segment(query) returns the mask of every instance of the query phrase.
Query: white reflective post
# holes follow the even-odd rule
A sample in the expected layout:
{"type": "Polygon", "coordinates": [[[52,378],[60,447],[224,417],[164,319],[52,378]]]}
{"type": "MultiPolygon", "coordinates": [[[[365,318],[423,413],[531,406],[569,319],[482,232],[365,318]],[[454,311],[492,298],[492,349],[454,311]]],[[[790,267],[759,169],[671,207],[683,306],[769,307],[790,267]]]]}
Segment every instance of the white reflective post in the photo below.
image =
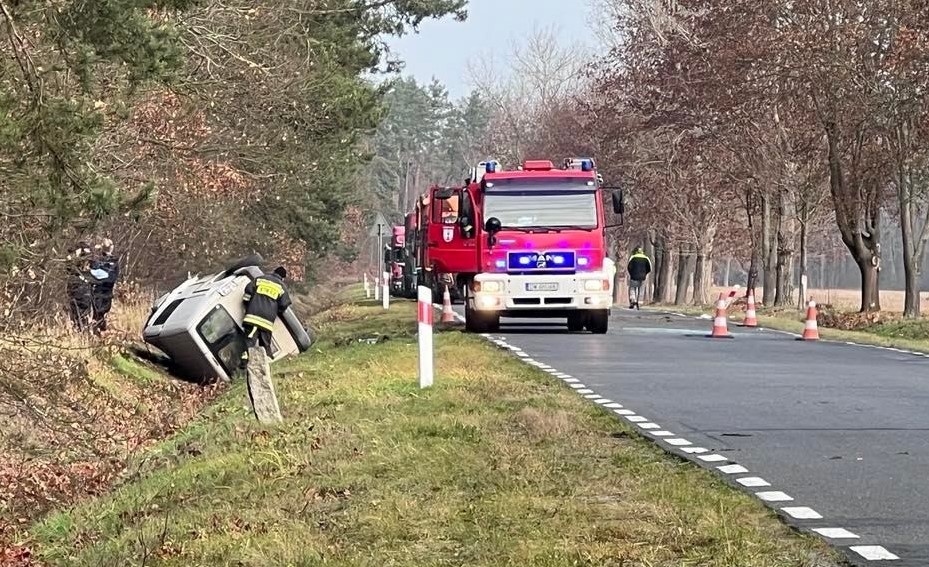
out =
{"type": "Polygon", "coordinates": [[[421,388],[426,388],[433,385],[434,370],[433,351],[433,327],[434,313],[432,301],[432,291],[430,287],[419,286],[418,291],[418,335],[419,357],[419,383],[421,388]]]}
{"type": "Polygon", "coordinates": [[[364,285],[365,297],[366,299],[370,299],[371,294],[370,285],[368,278],[367,273],[363,274],[364,285]]]}
{"type": "Polygon", "coordinates": [[[383,288],[382,293],[383,307],[385,310],[389,309],[389,295],[390,276],[389,272],[383,272],[383,288]]]}
{"type": "Polygon", "coordinates": [[[375,276],[374,281],[374,297],[375,301],[381,300],[380,299],[380,284],[377,278],[375,276]]]}

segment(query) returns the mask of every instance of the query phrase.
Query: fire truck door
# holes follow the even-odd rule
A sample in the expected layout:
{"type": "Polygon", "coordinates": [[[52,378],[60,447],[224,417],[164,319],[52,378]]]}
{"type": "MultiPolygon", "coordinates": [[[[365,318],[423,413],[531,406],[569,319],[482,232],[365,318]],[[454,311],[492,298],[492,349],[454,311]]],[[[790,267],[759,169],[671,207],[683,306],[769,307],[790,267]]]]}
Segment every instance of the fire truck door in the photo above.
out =
{"type": "Polygon", "coordinates": [[[473,237],[467,239],[461,224],[461,211],[470,207],[462,207],[463,199],[469,199],[468,195],[459,189],[454,190],[437,190],[433,202],[433,221],[430,225],[429,244],[430,248],[434,250],[433,258],[439,271],[449,273],[471,273],[477,270],[476,241],[473,237]]]}

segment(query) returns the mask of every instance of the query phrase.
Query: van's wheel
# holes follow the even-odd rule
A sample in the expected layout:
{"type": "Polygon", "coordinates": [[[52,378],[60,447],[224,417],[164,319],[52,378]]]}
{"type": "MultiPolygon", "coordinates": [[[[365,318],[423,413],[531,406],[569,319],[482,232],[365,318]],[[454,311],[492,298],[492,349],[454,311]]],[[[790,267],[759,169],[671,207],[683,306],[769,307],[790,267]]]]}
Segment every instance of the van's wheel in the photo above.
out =
{"type": "Polygon", "coordinates": [[[573,333],[583,331],[584,327],[584,317],[582,313],[578,312],[575,312],[568,315],[567,322],[568,331],[573,333]]]}
{"type": "Polygon", "coordinates": [[[594,334],[605,334],[608,332],[609,322],[609,310],[597,310],[589,313],[587,318],[586,325],[587,329],[594,334]]]}

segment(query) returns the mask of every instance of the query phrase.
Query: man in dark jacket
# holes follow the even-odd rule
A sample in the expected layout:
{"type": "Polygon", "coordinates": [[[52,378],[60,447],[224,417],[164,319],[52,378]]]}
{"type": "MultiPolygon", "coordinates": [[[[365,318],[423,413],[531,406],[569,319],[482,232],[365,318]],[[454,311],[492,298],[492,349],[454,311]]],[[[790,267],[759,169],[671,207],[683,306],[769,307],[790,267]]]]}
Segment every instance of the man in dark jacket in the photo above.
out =
{"type": "Polygon", "coordinates": [[[94,277],[93,282],[93,323],[94,331],[98,333],[105,331],[107,327],[106,317],[111,309],[115,286],[119,276],[119,270],[118,261],[114,254],[113,242],[107,238],[102,241],[98,247],[97,256],[91,265],[91,273],[94,277]]]}
{"type": "Polygon", "coordinates": [[[91,249],[89,245],[82,241],[69,251],[67,270],[66,292],[68,297],[70,318],[78,331],[83,332],[89,329],[93,304],[91,267],[90,262],[91,249]]]}
{"type": "MultiPolygon", "coordinates": [[[[272,274],[264,274],[251,281],[246,288],[243,300],[247,303],[246,312],[243,322],[243,327],[246,334],[248,347],[262,346],[268,354],[272,354],[272,339],[274,324],[278,316],[286,310],[291,304],[291,300],[285,288],[283,283],[287,273],[284,267],[277,267],[272,274]]],[[[247,361],[247,350],[243,355],[243,362],[247,361]]]]}
{"type": "Polygon", "coordinates": [[[652,267],[649,257],[645,255],[641,247],[637,247],[634,251],[628,263],[627,268],[630,280],[629,285],[630,309],[639,308],[639,300],[643,282],[651,271],[652,267]]]}

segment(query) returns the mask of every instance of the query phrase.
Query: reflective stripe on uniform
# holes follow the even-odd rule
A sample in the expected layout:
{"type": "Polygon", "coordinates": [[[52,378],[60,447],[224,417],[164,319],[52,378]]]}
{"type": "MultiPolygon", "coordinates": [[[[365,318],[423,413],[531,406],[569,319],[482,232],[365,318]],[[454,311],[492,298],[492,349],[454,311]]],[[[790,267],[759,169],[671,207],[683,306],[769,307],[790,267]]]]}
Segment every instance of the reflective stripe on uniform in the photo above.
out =
{"type": "Polygon", "coordinates": [[[284,293],[284,288],[275,282],[259,278],[256,281],[256,293],[269,297],[275,301],[284,293]]]}
{"type": "Polygon", "coordinates": [[[258,316],[249,314],[245,316],[242,323],[247,323],[266,330],[273,331],[274,329],[274,324],[273,322],[258,316]]]}

